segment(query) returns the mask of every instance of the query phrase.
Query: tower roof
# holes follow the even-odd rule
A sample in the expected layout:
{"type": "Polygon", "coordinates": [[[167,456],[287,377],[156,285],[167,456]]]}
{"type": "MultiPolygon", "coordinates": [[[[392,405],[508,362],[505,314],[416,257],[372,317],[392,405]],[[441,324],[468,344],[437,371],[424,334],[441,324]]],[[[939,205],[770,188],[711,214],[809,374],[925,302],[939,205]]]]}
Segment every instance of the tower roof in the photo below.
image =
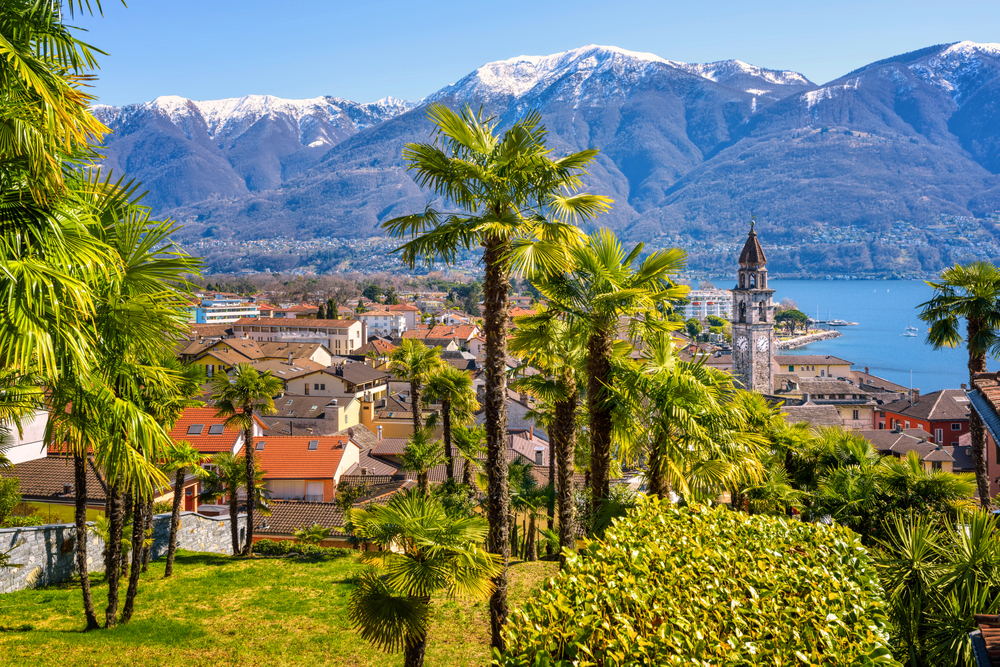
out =
{"type": "Polygon", "coordinates": [[[740,266],[746,268],[756,268],[766,264],[766,258],[763,250],[757,238],[754,228],[754,222],[752,222],[748,237],[740,256],[739,261],[740,266]]]}

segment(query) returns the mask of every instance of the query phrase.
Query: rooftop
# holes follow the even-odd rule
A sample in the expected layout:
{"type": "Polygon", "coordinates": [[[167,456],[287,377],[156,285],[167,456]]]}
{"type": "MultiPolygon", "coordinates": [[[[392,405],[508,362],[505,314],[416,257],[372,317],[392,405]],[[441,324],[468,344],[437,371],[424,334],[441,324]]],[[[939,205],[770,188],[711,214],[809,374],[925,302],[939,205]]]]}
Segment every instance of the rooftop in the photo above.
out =
{"type": "Polygon", "coordinates": [[[345,436],[266,436],[255,439],[254,447],[258,468],[265,471],[265,479],[331,479],[335,477],[346,447],[355,445],[349,445],[349,438],[345,436]]]}
{"type": "Polygon", "coordinates": [[[960,389],[945,389],[912,398],[904,398],[885,405],[883,410],[911,418],[932,421],[942,420],[955,421],[969,420],[970,402],[964,391],[960,389]]]}

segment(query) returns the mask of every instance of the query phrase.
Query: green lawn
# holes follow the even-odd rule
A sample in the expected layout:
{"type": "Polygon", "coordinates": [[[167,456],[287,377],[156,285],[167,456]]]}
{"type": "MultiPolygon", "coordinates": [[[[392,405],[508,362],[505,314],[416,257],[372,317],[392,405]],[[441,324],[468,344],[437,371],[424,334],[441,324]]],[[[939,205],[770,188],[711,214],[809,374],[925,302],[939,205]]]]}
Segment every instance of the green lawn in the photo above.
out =
{"type": "MultiPolygon", "coordinates": [[[[79,585],[71,583],[43,589],[0,595],[0,662],[5,666],[187,666],[231,666],[258,665],[267,667],[329,665],[386,667],[402,664],[402,656],[384,656],[362,641],[349,627],[346,610],[353,577],[361,567],[352,557],[330,560],[256,559],[248,561],[222,556],[181,551],[175,564],[175,575],[169,580],[163,580],[163,561],[154,562],[142,580],[134,618],[129,625],[109,631],[81,632],[83,615],[79,585]]],[[[483,665],[488,663],[488,603],[438,602],[427,653],[427,665],[483,665]]],[[[554,562],[516,563],[511,569],[512,604],[519,602],[558,568],[554,562]]],[[[95,575],[95,602],[104,603],[107,589],[95,575]]]]}

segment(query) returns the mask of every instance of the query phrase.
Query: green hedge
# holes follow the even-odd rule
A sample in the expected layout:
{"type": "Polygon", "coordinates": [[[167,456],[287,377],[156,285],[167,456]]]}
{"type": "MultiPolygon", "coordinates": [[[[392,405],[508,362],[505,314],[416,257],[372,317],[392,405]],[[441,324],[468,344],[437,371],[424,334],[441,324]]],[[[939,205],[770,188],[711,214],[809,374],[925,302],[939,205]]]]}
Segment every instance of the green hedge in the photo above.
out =
{"type": "Polygon", "coordinates": [[[253,550],[256,554],[277,556],[293,553],[312,556],[343,557],[356,554],[355,550],[347,548],[324,547],[291,541],[261,540],[253,543],[253,550]]]}
{"type": "Polygon", "coordinates": [[[494,664],[504,667],[655,665],[896,665],[887,646],[887,622],[882,609],[882,593],[868,554],[850,530],[705,508],[680,509],[645,495],[627,517],[615,522],[602,541],[590,543],[580,555],[568,555],[567,566],[522,608],[512,612],[506,631],[508,651],[494,654],[494,664]]]}
{"type": "Polygon", "coordinates": [[[26,527],[47,525],[47,523],[41,516],[35,515],[28,515],[26,516],[9,516],[0,523],[0,528],[26,527]]]}

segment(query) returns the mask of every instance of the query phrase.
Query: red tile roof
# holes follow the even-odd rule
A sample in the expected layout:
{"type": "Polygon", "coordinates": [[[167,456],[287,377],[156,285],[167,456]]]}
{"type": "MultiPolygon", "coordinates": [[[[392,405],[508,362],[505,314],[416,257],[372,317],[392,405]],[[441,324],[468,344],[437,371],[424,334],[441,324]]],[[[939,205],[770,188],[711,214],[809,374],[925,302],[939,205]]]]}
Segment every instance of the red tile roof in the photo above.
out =
{"type": "Polygon", "coordinates": [[[340,319],[336,320],[324,319],[273,318],[240,318],[234,325],[287,326],[288,327],[311,328],[345,328],[357,322],[357,320],[349,319],[340,319]]]}
{"type": "MultiPolygon", "coordinates": [[[[194,407],[186,409],[169,434],[173,441],[186,440],[202,453],[211,454],[226,451],[231,451],[240,435],[239,430],[231,427],[225,427],[223,418],[216,416],[216,407],[206,407],[198,408],[194,407]],[[190,426],[199,425],[203,426],[199,434],[189,433],[190,426]],[[211,426],[223,426],[221,433],[211,433],[211,426]]],[[[265,422],[256,418],[264,429],[268,428],[265,422]]]]}
{"type": "Polygon", "coordinates": [[[347,436],[266,436],[255,440],[255,452],[258,468],[265,471],[265,479],[317,479],[322,478],[333,479],[347,446],[354,446],[347,436]],[[310,450],[308,444],[312,441],[319,442],[316,450],[310,450]],[[263,449],[256,449],[262,441],[264,445],[263,449]]]}
{"type": "Polygon", "coordinates": [[[393,311],[408,311],[419,312],[419,308],[418,308],[412,304],[405,303],[392,305],[387,306],[388,310],[393,311]]]}

